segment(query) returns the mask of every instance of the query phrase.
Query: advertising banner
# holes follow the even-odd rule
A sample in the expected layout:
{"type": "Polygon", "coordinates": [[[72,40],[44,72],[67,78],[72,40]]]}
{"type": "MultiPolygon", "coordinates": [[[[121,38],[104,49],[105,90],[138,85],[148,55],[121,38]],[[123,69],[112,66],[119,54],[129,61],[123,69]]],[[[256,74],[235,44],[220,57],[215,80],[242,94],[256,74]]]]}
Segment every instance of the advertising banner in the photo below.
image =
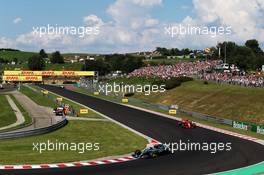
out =
{"type": "Polygon", "coordinates": [[[169,115],[170,114],[176,115],[177,111],[174,109],[170,109],[169,111],[169,115]]]}
{"type": "Polygon", "coordinates": [[[7,75],[3,76],[3,80],[6,81],[35,81],[39,82],[42,81],[42,76],[5,76],[7,75]]]}
{"type": "Polygon", "coordinates": [[[233,128],[241,129],[244,130],[248,130],[246,131],[250,130],[251,126],[250,128],[250,125],[243,122],[233,121],[233,128]]]}
{"type": "Polygon", "coordinates": [[[61,97],[57,97],[57,101],[63,101],[63,98],[61,97]]]}
{"type": "Polygon", "coordinates": [[[251,131],[254,132],[258,133],[259,134],[264,134],[264,126],[259,126],[254,124],[252,125],[251,126],[251,131]]]}
{"type": "Polygon", "coordinates": [[[125,99],[122,99],[123,104],[124,103],[128,103],[128,99],[127,98],[123,98],[125,99]]]}
{"type": "Polygon", "coordinates": [[[48,94],[49,92],[46,90],[42,90],[43,95],[44,94],[48,94]]]}
{"type": "Polygon", "coordinates": [[[80,109],[80,114],[87,114],[88,113],[88,109],[80,109]]]}
{"type": "Polygon", "coordinates": [[[233,127],[236,128],[245,130],[255,132],[259,134],[264,134],[264,126],[260,126],[255,124],[251,124],[243,122],[233,121],[233,127]]]}
{"type": "Polygon", "coordinates": [[[4,71],[4,75],[21,76],[94,76],[95,74],[95,72],[93,71],[4,71]]]}

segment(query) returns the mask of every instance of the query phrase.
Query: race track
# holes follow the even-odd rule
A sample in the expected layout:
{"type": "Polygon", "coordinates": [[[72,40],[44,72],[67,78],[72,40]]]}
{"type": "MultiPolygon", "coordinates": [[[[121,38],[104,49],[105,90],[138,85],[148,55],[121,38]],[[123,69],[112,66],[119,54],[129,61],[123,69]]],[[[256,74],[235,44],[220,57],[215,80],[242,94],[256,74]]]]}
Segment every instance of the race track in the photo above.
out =
{"type": "Polygon", "coordinates": [[[100,99],[64,89],[52,86],[47,86],[41,85],[43,88],[61,95],[85,105],[106,115],[144,134],[162,142],[177,142],[180,140],[194,142],[206,142],[210,143],[217,142],[232,142],[232,151],[224,151],[213,154],[204,151],[180,152],[171,155],[159,157],[155,159],[141,160],[136,160],[128,162],[114,164],[93,166],[86,167],[68,168],[43,169],[27,170],[8,170],[0,172],[0,174],[20,175],[24,174],[31,175],[71,175],[75,174],[82,175],[145,175],[149,174],[154,175],[160,175],[193,174],[205,174],[218,172],[242,167],[254,164],[264,160],[264,147],[259,144],[231,136],[201,128],[191,129],[183,129],[177,126],[177,121],[139,110],[134,109],[121,105],[106,101],[100,99]]]}

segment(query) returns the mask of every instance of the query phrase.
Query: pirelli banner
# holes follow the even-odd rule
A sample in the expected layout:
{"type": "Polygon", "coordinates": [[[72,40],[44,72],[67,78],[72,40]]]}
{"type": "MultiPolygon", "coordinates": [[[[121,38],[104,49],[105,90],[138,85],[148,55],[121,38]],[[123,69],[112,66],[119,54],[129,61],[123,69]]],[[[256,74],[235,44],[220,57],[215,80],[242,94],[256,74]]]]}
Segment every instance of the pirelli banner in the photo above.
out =
{"type": "Polygon", "coordinates": [[[4,75],[3,78],[4,81],[21,81],[19,82],[28,81],[32,81],[41,82],[42,80],[42,76],[14,76],[4,75]]]}
{"type": "Polygon", "coordinates": [[[4,71],[4,75],[7,76],[94,76],[95,74],[95,72],[93,71],[4,71]]]}

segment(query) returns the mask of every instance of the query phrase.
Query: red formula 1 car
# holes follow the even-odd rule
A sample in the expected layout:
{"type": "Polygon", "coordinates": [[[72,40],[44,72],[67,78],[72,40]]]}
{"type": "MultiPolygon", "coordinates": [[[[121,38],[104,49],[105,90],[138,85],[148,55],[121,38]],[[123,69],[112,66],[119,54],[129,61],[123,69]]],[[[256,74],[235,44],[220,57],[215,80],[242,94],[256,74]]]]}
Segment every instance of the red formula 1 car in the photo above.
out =
{"type": "Polygon", "coordinates": [[[196,124],[191,121],[190,120],[186,118],[182,118],[182,120],[178,123],[180,127],[181,126],[183,128],[189,129],[190,128],[196,128],[196,124]]]}

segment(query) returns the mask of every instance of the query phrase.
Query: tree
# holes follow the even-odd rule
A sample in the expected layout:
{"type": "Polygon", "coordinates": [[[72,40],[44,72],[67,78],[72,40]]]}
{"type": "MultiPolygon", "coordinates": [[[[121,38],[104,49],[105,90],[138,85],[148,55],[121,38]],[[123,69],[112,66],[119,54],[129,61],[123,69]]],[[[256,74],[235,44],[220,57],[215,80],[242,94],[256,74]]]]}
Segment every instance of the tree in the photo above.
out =
{"type": "Polygon", "coordinates": [[[245,46],[251,49],[252,49],[253,52],[258,55],[259,54],[263,53],[263,52],[259,46],[259,44],[257,40],[255,39],[251,39],[253,40],[247,40],[245,44],[245,46]]]}
{"type": "Polygon", "coordinates": [[[253,51],[256,56],[255,65],[256,63],[256,68],[261,68],[262,66],[263,64],[264,66],[264,54],[262,50],[259,46],[259,44],[257,40],[255,39],[251,39],[253,40],[247,40],[245,44],[245,46],[249,48],[253,51]]]}
{"type": "Polygon", "coordinates": [[[136,57],[129,55],[114,54],[112,55],[106,55],[105,60],[110,66],[111,67],[111,71],[115,71],[119,70],[126,73],[132,72],[134,70],[144,65],[143,64],[142,58],[136,57]]]}
{"type": "Polygon", "coordinates": [[[163,56],[169,56],[170,55],[170,51],[166,48],[157,47],[156,50],[158,52],[163,56]]]}
{"type": "Polygon", "coordinates": [[[190,49],[186,48],[184,48],[183,50],[182,48],[182,53],[185,55],[189,55],[192,51],[190,49]]]}
{"type": "Polygon", "coordinates": [[[40,57],[41,56],[37,54],[32,56],[28,59],[28,67],[29,69],[34,71],[37,70],[43,70],[45,67],[45,63],[44,59],[40,57]]]}
{"type": "Polygon", "coordinates": [[[122,64],[126,66],[123,66],[121,70],[124,72],[128,73],[133,71],[134,70],[139,68],[143,66],[143,62],[141,58],[129,57],[125,57],[127,58],[123,61],[125,62],[122,64]]]}
{"type": "Polygon", "coordinates": [[[232,59],[231,57],[236,53],[236,50],[239,46],[234,42],[230,42],[230,41],[228,42],[224,42],[220,44],[220,48],[221,50],[220,55],[221,53],[221,58],[223,59],[225,58],[225,54],[226,54],[227,60],[231,58],[232,59]]]}
{"type": "Polygon", "coordinates": [[[236,51],[233,56],[229,59],[233,61],[230,63],[233,63],[237,65],[241,68],[245,70],[251,69],[255,70],[257,68],[256,61],[256,57],[253,51],[249,48],[245,46],[238,46],[236,49],[236,51]]]}
{"type": "Polygon", "coordinates": [[[18,57],[17,59],[16,57],[11,60],[16,64],[18,63],[18,57]]]}
{"type": "Polygon", "coordinates": [[[106,55],[105,57],[105,61],[111,66],[111,70],[113,71],[120,70],[126,65],[124,65],[125,55],[118,54],[115,54],[111,55],[106,55]]]}
{"type": "Polygon", "coordinates": [[[51,63],[55,64],[59,63],[57,64],[63,64],[64,63],[64,59],[62,55],[61,55],[59,51],[55,51],[57,52],[52,53],[50,60],[51,63]]]}
{"type": "Polygon", "coordinates": [[[105,62],[102,60],[86,60],[85,63],[82,68],[83,71],[98,71],[99,73],[99,75],[104,75],[110,72],[110,65],[105,62]]]}
{"type": "Polygon", "coordinates": [[[40,57],[43,58],[48,58],[48,56],[45,51],[44,49],[41,49],[39,53],[40,57]]]}
{"type": "MultiPolygon", "coordinates": [[[[255,70],[261,67],[264,63],[264,57],[263,52],[259,47],[258,41],[256,40],[248,40],[245,44],[245,46],[240,46],[235,43],[236,42],[224,42],[216,46],[221,48],[221,59],[224,59],[225,55],[225,46],[226,48],[226,57],[227,63],[231,64],[235,64],[240,68],[246,70],[255,70]]],[[[218,57],[218,49],[214,50],[213,55],[214,58],[218,57]]]]}

